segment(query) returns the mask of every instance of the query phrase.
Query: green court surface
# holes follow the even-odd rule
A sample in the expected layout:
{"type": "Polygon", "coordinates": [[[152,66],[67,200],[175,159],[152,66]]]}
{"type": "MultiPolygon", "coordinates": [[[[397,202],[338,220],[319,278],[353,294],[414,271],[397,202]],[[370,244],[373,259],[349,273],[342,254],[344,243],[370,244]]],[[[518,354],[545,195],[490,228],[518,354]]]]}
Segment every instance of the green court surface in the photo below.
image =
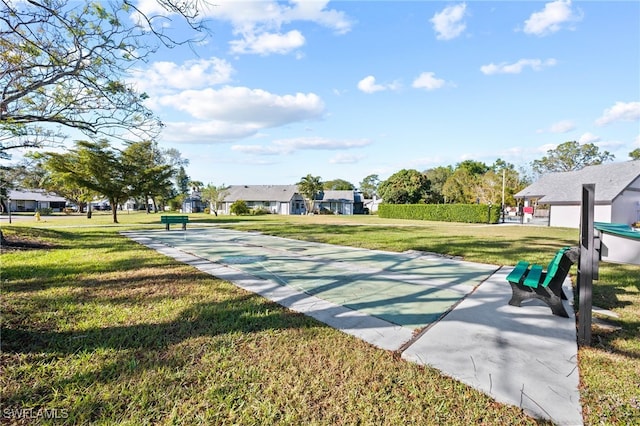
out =
{"type": "Polygon", "coordinates": [[[261,234],[214,228],[192,229],[184,231],[157,231],[145,233],[145,237],[179,250],[213,262],[224,264],[252,275],[376,317],[400,326],[416,330],[421,329],[438,319],[466,295],[495,272],[499,267],[458,261],[434,255],[422,255],[418,253],[394,253],[307,242],[267,236],[261,234]]]}

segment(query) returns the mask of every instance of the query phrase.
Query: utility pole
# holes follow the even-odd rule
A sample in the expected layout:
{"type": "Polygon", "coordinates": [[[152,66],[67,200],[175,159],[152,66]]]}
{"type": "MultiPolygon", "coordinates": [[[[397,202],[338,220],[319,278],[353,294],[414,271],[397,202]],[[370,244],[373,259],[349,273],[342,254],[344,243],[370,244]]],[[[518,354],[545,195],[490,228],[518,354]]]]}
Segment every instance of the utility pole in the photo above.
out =
{"type": "Polygon", "coordinates": [[[502,194],[501,211],[502,223],[504,223],[504,219],[505,201],[505,170],[503,167],[502,172],[502,194]]]}

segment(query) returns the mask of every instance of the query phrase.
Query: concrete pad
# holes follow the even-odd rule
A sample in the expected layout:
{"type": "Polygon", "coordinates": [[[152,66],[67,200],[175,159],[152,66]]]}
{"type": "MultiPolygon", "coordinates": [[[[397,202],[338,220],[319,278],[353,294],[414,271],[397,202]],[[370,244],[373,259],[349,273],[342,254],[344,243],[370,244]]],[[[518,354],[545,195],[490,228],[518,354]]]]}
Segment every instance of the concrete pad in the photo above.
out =
{"type": "MultiPolygon", "coordinates": [[[[572,306],[565,300],[565,307],[571,318],[564,318],[552,315],[549,307],[536,300],[517,308],[507,304],[511,296],[510,286],[506,284],[506,277],[513,268],[503,268],[480,286],[445,317],[431,327],[401,355],[404,359],[437,368],[445,374],[486,393],[500,402],[519,406],[534,417],[549,419],[560,425],[583,425],[578,387],[577,348],[575,322],[572,306]]],[[[564,287],[568,297],[572,301],[571,285],[567,280],[564,287]]]]}
{"type": "MultiPolygon", "coordinates": [[[[507,305],[512,292],[505,278],[513,268],[496,269],[494,265],[483,265],[416,253],[392,253],[318,244],[221,229],[199,233],[193,228],[188,231],[123,233],[138,242],[219,278],[230,281],[239,286],[386,350],[401,351],[403,359],[432,367],[491,396],[500,402],[518,406],[535,417],[549,419],[560,425],[582,425],[574,311],[568,301],[564,305],[571,318],[563,318],[552,315],[549,307],[537,300],[526,301],[521,308],[507,305]],[[438,309],[420,303],[420,298],[433,299],[438,309]],[[429,326],[414,337],[421,324],[429,326]]],[[[572,301],[571,286],[567,279],[564,290],[572,301]]]]}
{"type": "Polygon", "coordinates": [[[289,287],[278,284],[268,280],[258,279],[244,272],[225,265],[217,264],[157,242],[145,235],[132,232],[122,232],[126,236],[139,243],[184,263],[191,265],[204,272],[221,279],[227,280],[244,289],[262,296],[294,311],[308,315],[332,327],[368,342],[379,348],[392,351],[397,351],[413,337],[413,331],[377,318],[307,294],[289,287]]]}

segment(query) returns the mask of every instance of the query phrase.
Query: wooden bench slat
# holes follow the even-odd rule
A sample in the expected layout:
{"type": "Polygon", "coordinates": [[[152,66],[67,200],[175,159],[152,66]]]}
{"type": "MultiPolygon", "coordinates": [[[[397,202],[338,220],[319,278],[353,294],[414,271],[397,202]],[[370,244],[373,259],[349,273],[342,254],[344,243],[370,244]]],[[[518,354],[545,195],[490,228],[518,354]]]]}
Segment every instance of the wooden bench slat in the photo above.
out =
{"type": "Polygon", "coordinates": [[[517,283],[519,283],[522,278],[525,274],[529,266],[529,263],[525,261],[519,261],[513,270],[507,277],[507,281],[517,283]]]}
{"type": "Polygon", "coordinates": [[[546,275],[544,281],[541,283],[542,287],[547,287],[558,271],[559,266],[561,261],[564,254],[569,248],[565,247],[557,252],[553,260],[549,264],[547,268],[546,275]]]}
{"type": "Polygon", "coordinates": [[[538,287],[542,273],[543,267],[539,265],[532,265],[530,270],[525,279],[523,283],[526,286],[534,288],[538,287]]]}

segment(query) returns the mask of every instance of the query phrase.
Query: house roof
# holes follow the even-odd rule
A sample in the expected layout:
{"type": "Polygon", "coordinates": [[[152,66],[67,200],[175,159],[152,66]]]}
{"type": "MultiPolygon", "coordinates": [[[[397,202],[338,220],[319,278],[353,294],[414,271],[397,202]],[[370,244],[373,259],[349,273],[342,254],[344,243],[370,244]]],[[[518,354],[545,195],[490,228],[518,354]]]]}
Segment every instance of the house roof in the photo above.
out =
{"type": "Polygon", "coordinates": [[[322,195],[322,199],[316,200],[319,201],[327,202],[332,201],[347,201],[354,202],[354,190],[325,190],[320,193],[322,195]]]}
{"type": "Polygon", "coordinates": [[[42,190],[8,190],[8,198],[12,200],[23,200],[27,201],[48,202],[65,202],[66,199],[51,193],[46,192],[42,190]]]}
{"type": "Polygon", "coordinates": [[[610,163],[585,167],[581,170],[558,173],[552,173],[544,176],[534,183],[516,194],[515,198],[539,198],[539,202],[546,204],[579,203],[581,199],[582,184],[595,184],[595,202],[610,203],[637,180],[640,178],[640,160],[624,162],[610,163]]]}
{"type": "Polygon", "coordinates": [[[287,202],[291,200],[297,192],[297,185],[231,185],[226,189],[227,193],[223,201],[232,202],[239,200],[243,200],[248,202],[253,201],[278,201],[287,202]]]}

